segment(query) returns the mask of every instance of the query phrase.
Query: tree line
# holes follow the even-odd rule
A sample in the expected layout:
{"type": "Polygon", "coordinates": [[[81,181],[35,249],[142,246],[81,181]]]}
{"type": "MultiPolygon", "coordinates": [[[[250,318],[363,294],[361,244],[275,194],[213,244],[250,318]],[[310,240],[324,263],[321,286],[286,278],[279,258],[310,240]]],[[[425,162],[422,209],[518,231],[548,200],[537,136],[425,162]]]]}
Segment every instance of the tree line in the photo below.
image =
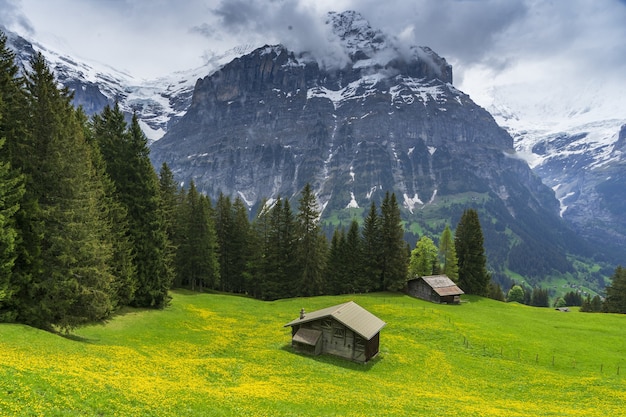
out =
{"type": "Polygon", "coordinates": [[[402,289],[408,277],[446,273],[468,294],[488,295],[493,291],[486,265],[482,232],[476,210],[466,209],[454,232],[446,225],[437,247],[431,239],[423,236],[412,250],[403,239],[404,229],[395,194],[387,192],[378,208],[374,201],[362,223],[354,219],[348,229],[337,228],[329,242],[320,226],[320,213],[312,187],[308,183],[294,200],[279,197],[262,205],[252,217],[241,199],[220,195],[214,203],[197,189],[193,181],[180,187],[166,163],[157,174],[150,161],[147,140],[135,116],[128,122],[117,104],[90,118],[71,105],[72,93],[60,87],[41,53],[33,56],[26,69],[19,68],[5,36],[0,34],[0,269],[0,322],[18,322],[50,330],[70,330],[83,324],[104,320],[124,306],[162,308],[168,305],[170,288],[186,288],[196,291],[213,290],[245,294],[264,300],[292,297],[402,289]]]}

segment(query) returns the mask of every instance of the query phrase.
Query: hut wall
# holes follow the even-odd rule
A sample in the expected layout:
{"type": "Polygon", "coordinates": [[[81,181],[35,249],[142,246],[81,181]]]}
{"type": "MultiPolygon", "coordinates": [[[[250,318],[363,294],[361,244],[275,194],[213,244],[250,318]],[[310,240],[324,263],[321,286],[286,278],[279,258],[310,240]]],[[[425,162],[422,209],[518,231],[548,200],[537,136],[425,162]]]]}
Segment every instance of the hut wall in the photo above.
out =
{"type": "Polygon", "coordinates": [[[379,350],[379,332],[371,340],[365,340],[351,330],[335,320],[331,318],[326,318],[303,324],[302,326],[296,325],[292,326],[292,338],[296,333],[300,327],[322,330],[321,342],[314,348],[311,346],[294,346],[298,351],[315,355],[325,353],[360,362],[366,362],[377,354],[379,350]]]}
{"type": "Polygon", "coordinates": [[[408,282],[407,289],[408,294],[415,297],[429,301],[440,302],[438,294],[424,281],[421,279],[416,279],[408,282]]]}
{"type": "Polygon", "coordinates": [[[379,350],[379,337],[380,333],[377,333],[376,335],[369,340],[365,342],[365,358],[364,362],[365,362],[371,359],[378,354],[379,350]]]}

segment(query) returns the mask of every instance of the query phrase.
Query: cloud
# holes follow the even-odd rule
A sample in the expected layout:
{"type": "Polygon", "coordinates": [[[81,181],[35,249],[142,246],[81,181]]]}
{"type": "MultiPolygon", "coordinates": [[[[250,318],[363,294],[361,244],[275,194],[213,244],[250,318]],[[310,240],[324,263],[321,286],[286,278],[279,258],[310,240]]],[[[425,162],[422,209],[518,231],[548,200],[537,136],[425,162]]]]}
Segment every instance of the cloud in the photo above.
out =
{"type": "Polygon", "coordinates": [[[20,2],[17,0],[0,0],[0,25],[12,30],[21,30],[30,34],[34,34],[34,28],[30,22],[21,12],[20,2]]]}

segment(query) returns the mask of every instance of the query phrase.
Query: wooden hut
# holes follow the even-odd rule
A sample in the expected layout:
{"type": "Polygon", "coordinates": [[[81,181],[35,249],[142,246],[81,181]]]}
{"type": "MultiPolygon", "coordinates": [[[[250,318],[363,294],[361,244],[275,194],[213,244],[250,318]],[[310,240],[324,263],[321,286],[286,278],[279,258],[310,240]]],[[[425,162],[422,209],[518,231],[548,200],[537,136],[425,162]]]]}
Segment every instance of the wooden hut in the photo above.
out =
{"type": "Polygon", "coordinates": [[[460,304],[460,296],[465,293],[446,275],[435,275],[433,276],[425,276],[412,279],[407,282],[407,293],[414,297],[437,303],[460,304]]]}
{"type": "Polygon", "coordinates": [[[299,317],[283,326],[292,328],[292,347],[297,351],[313,355],[325,353],[356,361],[365,363],[378,354],[379,348],[380,330],[387,324],[357,304],[352,301],[306,314],[303,308],[299,317]]]}

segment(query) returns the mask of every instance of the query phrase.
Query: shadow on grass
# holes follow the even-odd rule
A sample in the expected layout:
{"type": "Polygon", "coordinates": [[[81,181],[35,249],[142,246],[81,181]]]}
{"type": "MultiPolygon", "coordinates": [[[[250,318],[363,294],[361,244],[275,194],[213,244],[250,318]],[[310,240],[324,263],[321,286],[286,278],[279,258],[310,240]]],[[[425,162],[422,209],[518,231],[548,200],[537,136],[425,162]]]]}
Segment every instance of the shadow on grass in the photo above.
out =
{"type": "Polygon", "coordinates": [[[380,361],[383,360],[380,353],[372,359],[365,363],[358,362],[332,355],[323,353],[317,356],[307,354],[295,351],[290,344],[286,344],[281,347],[281,350],[285,351],[297,356],[318,362],[360,372],[367,372],[380,361]]]}
{"type": "Polygon", "coordinates": [[[58,335],[63,338],[74,341],[87,344],[93,344],[97,343],[100,339],[93,339],[85,337],[70,333],[65,333],[59,332],[58,335]]]}

